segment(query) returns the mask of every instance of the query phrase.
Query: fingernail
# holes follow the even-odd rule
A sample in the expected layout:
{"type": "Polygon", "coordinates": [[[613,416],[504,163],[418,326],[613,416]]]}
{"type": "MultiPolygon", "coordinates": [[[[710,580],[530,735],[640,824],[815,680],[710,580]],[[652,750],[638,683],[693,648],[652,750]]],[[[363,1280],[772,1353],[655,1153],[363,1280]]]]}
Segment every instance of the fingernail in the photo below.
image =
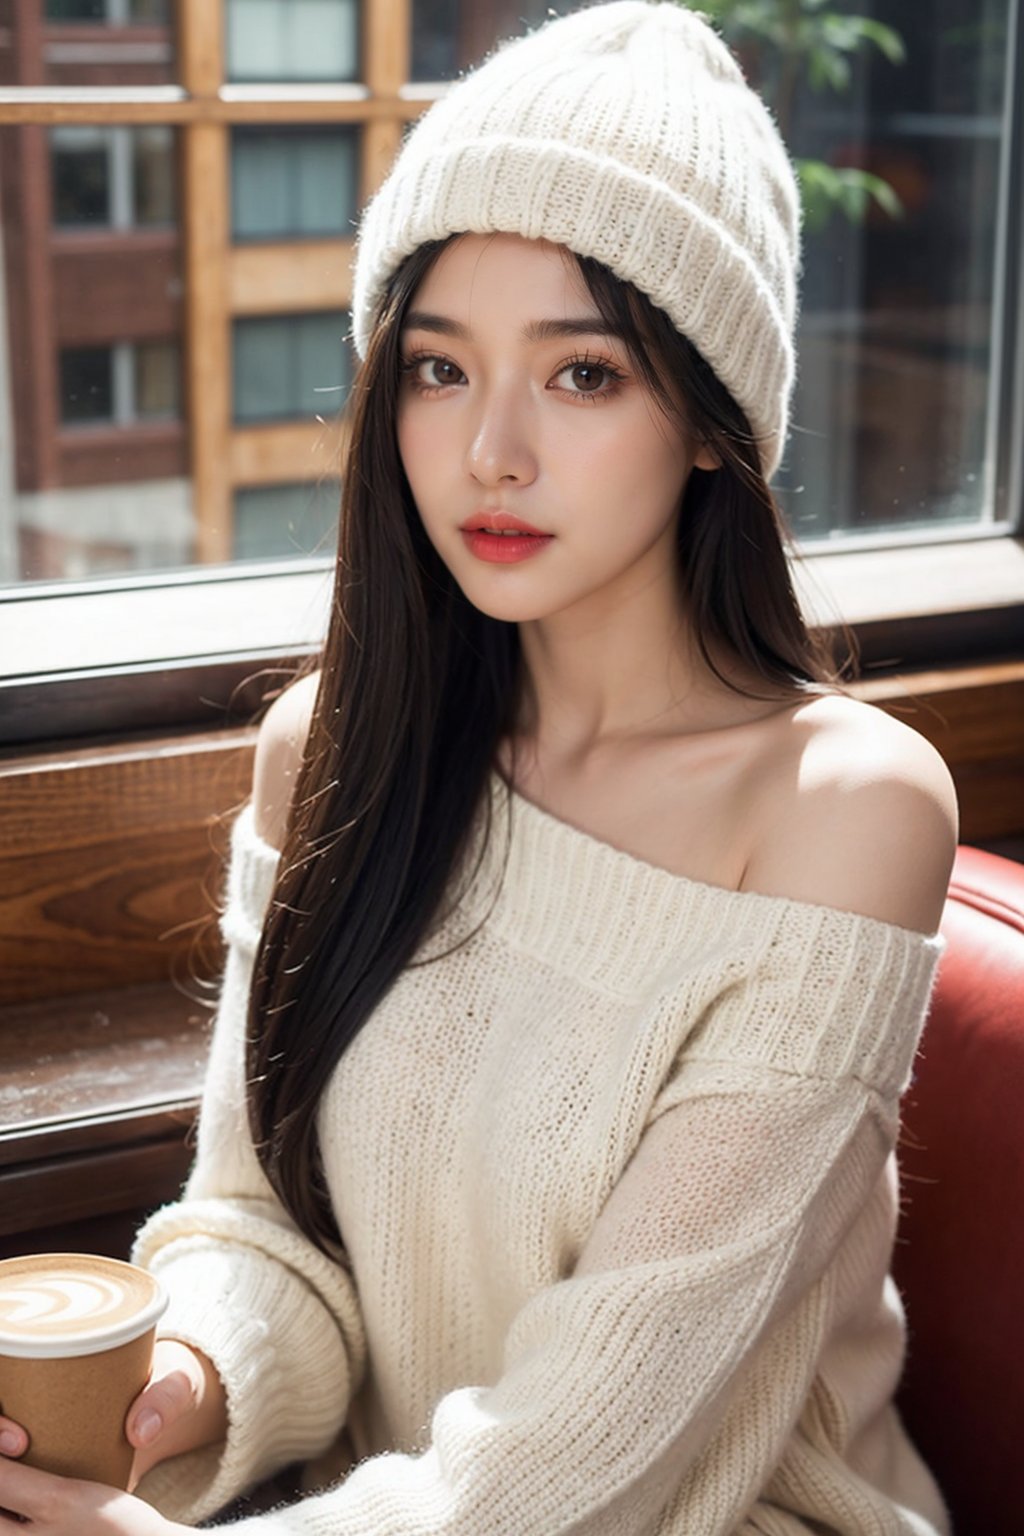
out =
{"type": "Polygon", "coordinates": [[[13,1455],[18,1453],[21,1448],[21,1439],[17,1434],[9,1430],[4,1430],[0,1432],[0,1452],[7,1455],[13,1455]]]}
{"type": "Polygon", "coordinates": [[[162,1427],[162,1420],[159,1414],[152,1410],[144,1410],[138,1417],[135,1424],[135,1432],[137,1441],[143,1445],[148,1445],[155,1439],[162,1427]]]}

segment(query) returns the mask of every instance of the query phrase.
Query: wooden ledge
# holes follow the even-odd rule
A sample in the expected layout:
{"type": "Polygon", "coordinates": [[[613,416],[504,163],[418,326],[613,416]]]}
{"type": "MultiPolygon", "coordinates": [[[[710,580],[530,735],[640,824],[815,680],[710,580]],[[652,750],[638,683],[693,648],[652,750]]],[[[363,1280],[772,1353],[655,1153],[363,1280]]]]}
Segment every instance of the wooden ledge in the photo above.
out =
{"type": "Polygon", "coordinates": [[[176,1196],[192,1156],[188,1140],[198,1102],[207,1053],[210,1009],[168,985],[160,984],[10,1006],[0,1011],[0,1236],[153,1205],[176,1196]]]}

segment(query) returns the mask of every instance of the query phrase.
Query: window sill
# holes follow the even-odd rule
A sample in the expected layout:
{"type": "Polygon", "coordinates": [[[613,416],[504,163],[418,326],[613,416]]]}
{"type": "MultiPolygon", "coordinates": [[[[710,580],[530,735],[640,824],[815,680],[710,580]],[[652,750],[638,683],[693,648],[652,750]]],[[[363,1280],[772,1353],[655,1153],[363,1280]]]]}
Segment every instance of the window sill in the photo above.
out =
{"type": "Polygon", "coordinates": [[[176,1194],[191,1157],[185,1138],[194,1118],[206,1059],[205,1019],[196,1006],[167,984],[11,1006],[0,1011],[0,1099],[6,1107],[0,1136],[0,1239],[37,1228],[149,1207],[176,1194]]]}
{"type": "MultiPolygon", "coordinates": [[[[232,704],[242,713],[252,700],[238,689],[258,671],[316,651],[324,630],[330,602],[331,567],[309,560],[292,566],[257,563],[143,577],[129,587],[115,579],[79,588],[66,584],[13,587],[0,592],[0,741],[10,744],[127,730],[222,724],[232,704]]],[[[856,630],[867,669],[909,669],[1019,653],[1024,646],[1024,540],[1002,536],[847,552],[815,551],[795,561],[795,574],[804,610],[813,624],[830,628],[841,617],[856,630]]]]}

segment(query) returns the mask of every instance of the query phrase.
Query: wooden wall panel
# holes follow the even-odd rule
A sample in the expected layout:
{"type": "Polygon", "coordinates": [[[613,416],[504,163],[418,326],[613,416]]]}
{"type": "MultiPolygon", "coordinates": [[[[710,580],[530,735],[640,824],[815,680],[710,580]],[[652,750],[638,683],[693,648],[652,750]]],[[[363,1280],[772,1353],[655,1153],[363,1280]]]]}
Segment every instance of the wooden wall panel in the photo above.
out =
{"type": "Polygon", "coordinates": [[[859,696],[886,709],[925,736],[942,754],[953,774],[960,804],[961,841],[971,843],[1024,834],[1024,661],[1010,661],[999,664],[864,681],[855,688],[859,696]]]}
{"type": "Polygon", "coordinates": [[[351,270],[354,246],[351,240],[259,245],[234,247],[229,256],[229,294],[231,309],[235,315],[276,314],[285,311],[309,311],[343,309],[351,302],[351,270]]]}
{"type": "Polygon", "coordinates": [[[336,419],[323,421],[301,422],[235,429],[230,442],[230,472],[232,483],[237,486],[252,486],[290,482],[312,482],[325,475],[338,476],[343,461],[344,426],[336,419]]]}
{"type": "Polygon", "coordinates": [[[223,815],[243,802],[249,786],[252,732],[216,732],[175,743],[139,743],[129,748],[101,748],[72,757],[55,754],[0,765],[0,1005],[162,980],[210,970],[216,963],[215,933],[208,922],[220,891],[227,830],[223,815]]]}

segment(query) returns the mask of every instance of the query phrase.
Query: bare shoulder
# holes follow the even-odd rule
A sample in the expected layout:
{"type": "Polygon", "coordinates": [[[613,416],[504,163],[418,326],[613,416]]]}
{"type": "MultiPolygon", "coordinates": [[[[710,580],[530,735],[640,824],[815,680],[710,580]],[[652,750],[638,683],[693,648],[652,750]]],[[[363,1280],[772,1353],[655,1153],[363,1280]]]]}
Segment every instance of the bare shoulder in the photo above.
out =
{"type": "Polygon", "coordinates": [[[957,842],[958,822],[955,792],[947,766],[929,742],[912,728],[874,706],[843,696],[820,697],[776,718],[766,744],[751,849],[742,887],[853,911],[925,934],[938,928],[957,842]]]}
{"type": "Polygon", "coordinates": [[[305,676],[285,690],[271,706],[260,725],[256,744],[253,777],[253,800],[255,829],[258,835],[275,848],[281,848],[293,791],[309,730],[320,677],[319,671],[305,676]]]}

